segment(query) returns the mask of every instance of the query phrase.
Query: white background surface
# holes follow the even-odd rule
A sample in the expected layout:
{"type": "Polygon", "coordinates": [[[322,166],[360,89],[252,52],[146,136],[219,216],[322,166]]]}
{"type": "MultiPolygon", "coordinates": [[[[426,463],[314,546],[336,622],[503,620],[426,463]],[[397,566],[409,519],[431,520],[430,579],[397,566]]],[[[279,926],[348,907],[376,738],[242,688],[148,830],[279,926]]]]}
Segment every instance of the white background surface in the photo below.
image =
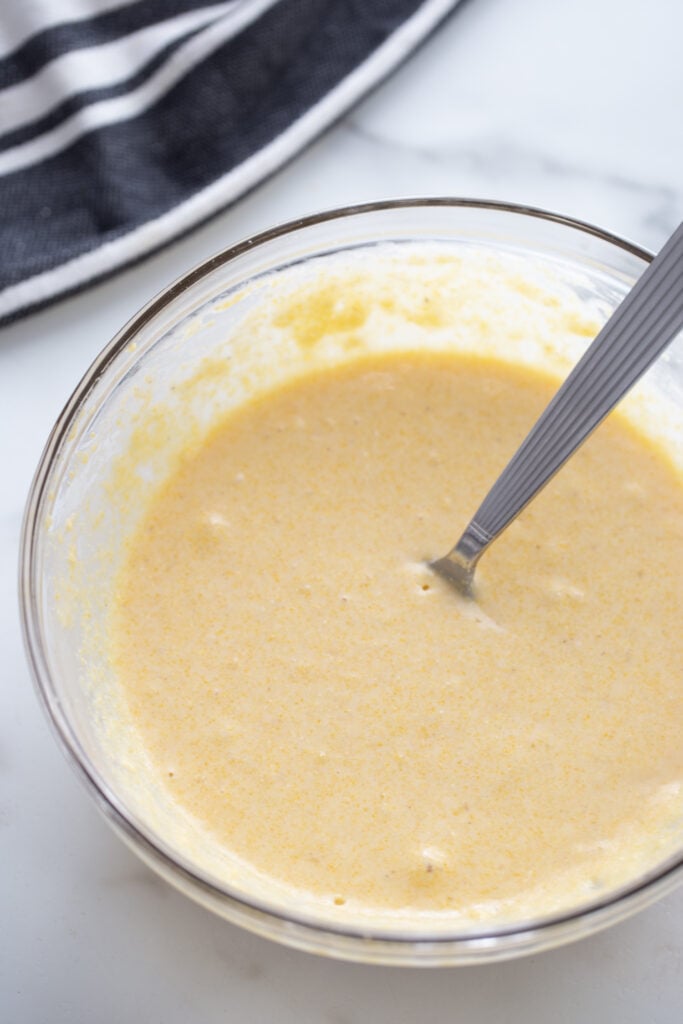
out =
{"type": "Polygon", "coordinates": [[[214,918],[156,879],[110,832],[58,751],[34,696],[20,640],[15,581],[20,518],[30,479],[52,423],[80,376],[111,336],[150,296],[194,263],[257,229],[319,208],[392,195],[448,194],[522,201],[578,216],[656,249],[683,216],[683,60],[683,4],[678,0],[469,0],[393,78],[285,170],[213,222],[163,253],[82,295],[0,331],[0,435],[3,485],[0,489],[1,815],[0,1020],[11,1022],[252,1022],[352,1024],[359,1022],[558,1022],[679,1023],[683,1018],[683,890],[620,926],[562,950],[502,965],[431,971],[363,967],[326,961],[275,946],[214,918]]]}

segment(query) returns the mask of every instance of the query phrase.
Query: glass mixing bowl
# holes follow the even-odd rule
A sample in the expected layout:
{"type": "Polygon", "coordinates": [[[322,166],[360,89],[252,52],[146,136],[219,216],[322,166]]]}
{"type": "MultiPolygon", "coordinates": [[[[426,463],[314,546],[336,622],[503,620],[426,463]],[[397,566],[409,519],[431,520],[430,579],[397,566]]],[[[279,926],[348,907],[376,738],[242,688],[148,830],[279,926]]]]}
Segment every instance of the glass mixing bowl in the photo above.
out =
{"type": "MultiPolygon", "coordinates": [[[[26,508],[21,548],[20,597],[25,642],[38,693],[63,749],[115,831],[158,873],[193,899],[233,922],[278,941],[313,952],[359,961],[408,965],[453,965],[507,958],[548,948],[584,936],[619,920],[669,891],[683,876],[683,850],[679,849],[649,872],[568,912],[496,926],[429,930],[418,920],[375,928],[368,920],[356,926],[324,917],[282,898],[260,898],[238,879],[228,884],[175,844],[154,801],[141,804],[126,781],[126,750],[119,745],[115,756],[107,740],[112,707],[100,698],[107,685],[105,621],[108,594],[120,549],[133,525],[130,510],[142,505],[146,486],[169,468],[164,449],[189,418],[196,427],[220,412],[226,396],[216,387],[186,395],[171,432],[168,419],[155,422],[152,411],[160,400],[171,410],[184,381],[223,344],[242,315],[268,299],[267,289],[258,286],[277,271],[339,253],[386,244],[435,243],[458,249],[478,247],[547,263],[580,297],[594,301],[607,316],[652,258],[646,251],[591,226],[542,211],[502,204],[450,199],[421,199],[378,203],[326,212],[272,229],[217,254],[176,281],[139,312],[108,345],[82,379],[52,431],[35,476],[26,508]],[[135,430],[142,431],[136,468],[117,466],[117,459],[135,430]],[[117,499],[125,491],[127,519],[117,499]]],[[[649,376],[665,400],[683,408],[683,338],[679,337],[649,376]]]]}

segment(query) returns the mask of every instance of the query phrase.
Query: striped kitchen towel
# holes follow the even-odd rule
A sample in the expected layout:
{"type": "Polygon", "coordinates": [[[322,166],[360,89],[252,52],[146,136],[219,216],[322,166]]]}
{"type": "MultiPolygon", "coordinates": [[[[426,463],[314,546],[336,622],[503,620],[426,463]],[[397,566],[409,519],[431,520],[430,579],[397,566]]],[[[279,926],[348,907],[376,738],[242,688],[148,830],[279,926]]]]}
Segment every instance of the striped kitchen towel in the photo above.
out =
{"type": "Polygon", "coordinates": [[[8,321],[106,275],[156,249],[217,212],[282,165],[386,75],[455,7],[459,0],[131,0],[0,0],[0,321],[8,321]]]}

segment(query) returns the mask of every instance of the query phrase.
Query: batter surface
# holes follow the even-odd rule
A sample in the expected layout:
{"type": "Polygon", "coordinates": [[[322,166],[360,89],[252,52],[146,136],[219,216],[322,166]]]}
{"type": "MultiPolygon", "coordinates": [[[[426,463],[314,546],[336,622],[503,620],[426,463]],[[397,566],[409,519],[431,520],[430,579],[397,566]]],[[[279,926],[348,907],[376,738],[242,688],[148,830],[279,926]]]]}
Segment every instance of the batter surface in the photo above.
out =
{"type": "Polygon", "coordinates": [[[266,874],[333,905],[455,912],[480,918],[585,899],[643,863],[657,835],[681,815],[683,767],[681,482],[664,455],[613,416],[488,553],[478,569],[479,601],[468,604],[424,567],[424,560],[446,552],[555,389],[555,381],[490,359],[406,353],[369,358],[313,376],[251,401],[224,421],[159,493],[133,542],[116,591],[115,664],[144,743],[173,795],[222,844],[266,874]]]}

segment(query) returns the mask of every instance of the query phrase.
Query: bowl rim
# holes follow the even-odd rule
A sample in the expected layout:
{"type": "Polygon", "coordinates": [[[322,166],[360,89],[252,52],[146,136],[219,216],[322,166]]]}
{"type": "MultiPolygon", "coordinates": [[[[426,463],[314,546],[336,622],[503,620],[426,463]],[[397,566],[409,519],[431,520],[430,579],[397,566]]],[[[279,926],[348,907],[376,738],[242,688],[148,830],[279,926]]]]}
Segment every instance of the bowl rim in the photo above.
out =
{"type": "MultiPolygon", "coordinates": [[[[598,899],[587,901],[571,909],[511,923],[462,931],[418,932],[399,927],[373,931],[372,921],[352,925],[326,920],[247,895],[190,865],[134,816],[90,762],[52,684],[52,677],[46,662],[34,587],[38,529],[47,487],[59,453],[84,402],[97,383],[141,329],[187,289],[221,267],[249,251],[282,237],[322,223],[378,212],[438,207],[481,210],[545,221],[592,236],[649,263],[654,255],[640,246],[585,221],[532,206],[501,201],[440,196],[390,199],[338,207],[296,218],[251,235],[206,258],[170,283],[135,313],[93,360],[70,396],[50,432],[31,483],[24,512],[19,545],[19,609],[24,646],[37,695],[63,753],[116,831],[173,884],[178,873],[194,889],[199,889],[214,907],[231,906],[245,913],[332,939],[416,948],[425,947],[442,951],[448,960],[448,948],[473,949],[495,942],[512,944],[586,923],[590,929],[600,927],[602,919],[621,907],[624,917],[634,903],[643,904],[646,892],[654,887],[673,886],[674,876],[683,871],[683,850],[674,854],[646,873],[598,899]]],[[[312,948],[293,937],[276,936],[243,919],[241,924],[295,945],[312,948]]],[[[356,959],[340,951],[335,954],[356,959]]]]}

